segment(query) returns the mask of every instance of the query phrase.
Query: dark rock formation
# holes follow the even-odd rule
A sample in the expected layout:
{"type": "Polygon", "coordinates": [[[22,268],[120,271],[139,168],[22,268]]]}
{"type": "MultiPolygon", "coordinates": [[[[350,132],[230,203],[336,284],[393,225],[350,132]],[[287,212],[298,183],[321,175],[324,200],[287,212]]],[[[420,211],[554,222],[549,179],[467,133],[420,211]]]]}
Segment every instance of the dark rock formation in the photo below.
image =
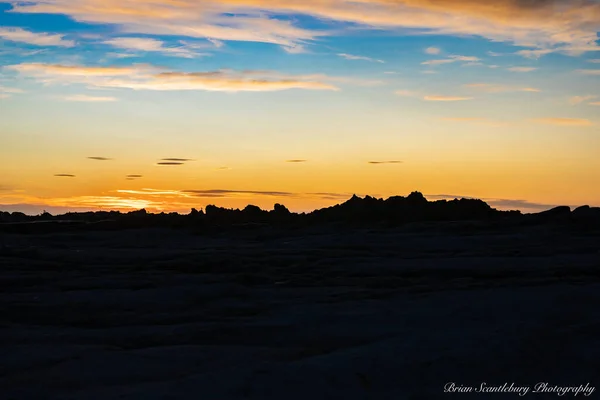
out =
{"type": "Polygon", "coordinates": [[[298,226],[332,224],[346,224],[358,226],[395,226],[410,223],[447,222],[465,221],[484,222],[488,224],[518,225],[543,224],[569,224],[575,229],[587,231],[600,229],[600,208],[580,207],[573,211],[566,205],[536,214],[523,215],[518,211],[500,211],[493,208],[483,201],[475,199],[466,199],[442,200],[430,202],[419,192],[414,192],[405,197],[399,196],[391,197],[385,200],[367,196],[363,198],[354,195],[347,201],[337,205],[317,210],[307,214],[292,213],[283,205],[276,203],[272,211],[265,211],[254,205],[248,205],[243,210],[222,208],[214,205],[207,205],[204,211],[193,208],[189,214],[165,213],[156,214],[148,213],[145,209],[124,213],[113,211],[75,213],[53,216],[48,213],[36,216],[27,216],[21,213],[0,212],[0,231],[27,232],[51,231],[59,226],[63,230],[94,229],[122,229],[155,227],[186,228],[224,227],[264,224],[284,226],[298,226]]]}

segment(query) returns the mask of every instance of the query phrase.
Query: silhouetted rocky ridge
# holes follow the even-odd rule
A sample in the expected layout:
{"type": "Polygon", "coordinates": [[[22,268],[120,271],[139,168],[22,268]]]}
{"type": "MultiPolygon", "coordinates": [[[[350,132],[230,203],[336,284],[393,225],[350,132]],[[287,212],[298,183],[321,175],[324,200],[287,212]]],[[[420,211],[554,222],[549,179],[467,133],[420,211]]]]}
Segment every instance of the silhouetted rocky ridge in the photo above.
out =
{"type": "Polygon", "coordinates": [[[491,224],[512,225],[553,223],[574,226],[579,229],[596,230],[600,224],[600,208],[596,207],[582,206],[572,211],[569,206],[562,206],[534,214],[523,214],[519,211],[501,211],[493,208],[484,201],[476,199],[461,199],[429,201],[419,192],[414,192],[405,197],[396,196],[385,199],[380,199],[369,196],[362,198],[355,195],[343,203],[306,213],[291,213],[284,205],[275,204],[273,210],[265,211],[254,205],[249,205],[243,209],[230,209],[209,205],[203,210],[192,209],[189,214],[167,213],[149,213],[144,209],[125,213],[114,211],[106,211],[75,213],[68,213],[54,216],[46,212],[36,216],[30,216],[17,212],[0,212],[0,231],[32,232],[53,231],[57,229],[119,229],[163,227],[177,228],[192,227],[248,227],[263,225],[301,227],[328,224],[346,224],[364,226],[396,226],[413,223],[450,222],[470,221],[491,224]]]}

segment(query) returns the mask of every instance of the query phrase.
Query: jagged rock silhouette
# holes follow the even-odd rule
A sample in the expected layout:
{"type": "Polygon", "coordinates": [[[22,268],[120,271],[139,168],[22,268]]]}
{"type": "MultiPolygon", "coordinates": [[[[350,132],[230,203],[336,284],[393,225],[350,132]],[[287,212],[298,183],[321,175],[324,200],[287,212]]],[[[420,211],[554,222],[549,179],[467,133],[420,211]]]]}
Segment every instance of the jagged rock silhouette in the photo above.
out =
{"type": "Polygon", "coordinates": [[[600,208],[583,206],[571,211],[570,207],[562,206],[535,214],[523,214],[519,211],[500,211],[493,208],[484,201],[476,199],[464,199],[428,201],[422,193],[415,191],[405,197],[394,196],[384,200],[369,196],[361,197],[354,195],[345,202],[332,206],[301,214],[290,212],[284,205],[277,203],[271,211],[263,210],[255,205],[248,205],[243,210],[222,208],[214,205],[207,205],[203,211],[192,207],[190,214],[165,213],[153,214],[144,209],[123,213],[116,211],[108,211],[63,214],[54,216],[48,213],[35,216],[30,216],[17,212],[0,212],[0,222],[2,230],[35,231],[56,229],[59,224],[63,228],[70,227],[80,229],[109,229],[155,227],[180,227],[233,226],[242,224],[311,225],[334,223],[344,223],[356,225],[369,225],[394,226],[408,223],[425,222],[474,221],[519,224],[542,223],[573,223],[588,229],[597,229],[600,225],[600,208]],[[21,223],[44,222],[43,227],[39,224],[15,227],[21,223]]]}

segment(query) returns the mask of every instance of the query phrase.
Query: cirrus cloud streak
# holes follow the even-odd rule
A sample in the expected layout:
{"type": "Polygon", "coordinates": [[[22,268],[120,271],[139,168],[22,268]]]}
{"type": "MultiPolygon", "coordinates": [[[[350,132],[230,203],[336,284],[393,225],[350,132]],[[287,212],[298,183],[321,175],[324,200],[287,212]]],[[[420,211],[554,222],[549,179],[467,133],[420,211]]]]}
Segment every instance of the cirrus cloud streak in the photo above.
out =
{"type": "Polygon", "coordinates": [[[41,33],[37,33],[25,30],[26,29],[11,27],[0,27],[0,39],[15,42],[24,43],[37,46],[47,46],[70,47],[76,46],[74,40],[65,40],[63,35],[59,34],[41,33]]]}
{"type": "Polygon", "coordinates": [[[549,125],[562,126],[591,126],[594,124],[589,120],[585,119],[569,118],[539,118],[537,119],[533,119],[532,121],[537,123],[549,125]]]}
{"type": "Polygon", "coordinates": [[[475,0],[220,0],[182,0],[172,1],[138,0],[34,0],[26,2],[13,2],[11,12],[65,14],[80,22],[114,24],[126,32],[150,34],[165,34],[226,40],[252,41],[276,44],[290,48],[312,41],[328,32],[298,27],[290,20],[275,17],[286,15],[297,14],[381,29],[411,29],[417,33],[480,36],[496,41],[504,41],[530,48],[531,52],[522,55],[537,56],[553,51],[575,54],[597,50],[597,34],[600,24],[600,3],[594,0],[539,0],[535,1],[497,0],[490,2],[475,0]]]}
{"type": "Polygon", "coordinates": [[[104,41],[105,44],[118,48],[126,50],[149,52],[157,52],[166,55],[171,55],[177,57],[192,58],[202,55],[195,52],[192,49],[185,46],[173,47],[167,47],[164,42],[156,39],[148,38],[125,37],[121,37],[104,41]]]}
{"type": "Polygon", "coordinates": [[[100,97],[100,96],[78,95],[70,95],[72,96],[67,96],[63,98],[63,99],[67,101],[80,102],[114,102],[118,100],[117,98],[113,97],[106,96],[100,97]]]}
{"type": "Polygon", "coordinates": [[[428,95],[423,98],[427,101],[446,102],[465,101],[474,99],[471,97],[453,96],[439,95],[428,95]]]}
{"type": "Polygon", "coordinates": [[[195,90],[233,92],[248,91],[277,91],[293,89],[318,90],[340,90],[327,80],[333,79],[322,75],[287,75],[272,71],[243,71],[221,70],[201,72],[184,72],[162,71],[150,66],[142,65],[127,67],[95,67],[34,63],[24,63],[5,67],[7,70],[16,72],[22,76],[31,77],[43,83],[61,83],[82,84],[94,87],[105,88],[122,88],[138,90],[174,91],[195,90]]]}

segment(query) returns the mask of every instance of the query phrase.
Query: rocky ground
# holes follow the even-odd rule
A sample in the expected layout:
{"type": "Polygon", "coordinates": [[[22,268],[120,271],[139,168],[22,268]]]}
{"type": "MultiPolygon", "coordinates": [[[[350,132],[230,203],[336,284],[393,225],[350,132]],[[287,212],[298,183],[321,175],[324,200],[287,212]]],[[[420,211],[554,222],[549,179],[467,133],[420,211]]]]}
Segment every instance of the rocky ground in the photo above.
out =
{"type": "MultiPolygon", "coordinates": [[[[464,229],[464,225],[445,224],[443,229],[429,225],[384,229],[343,229],[339,227],[290,229],[260,227],[208,233],[160,229],[19,235],[0,232],[0,398],[21,399],[378,399],[519,398],[516,393],[443,393],[449,381],[464,386],[547,383],[551,386],[600,385],[600,236],[569,233],[539,225],[516,230],[464,229]]],[[[529,393],[535,398],[558,398],[556,393],[529,393]]]]}

